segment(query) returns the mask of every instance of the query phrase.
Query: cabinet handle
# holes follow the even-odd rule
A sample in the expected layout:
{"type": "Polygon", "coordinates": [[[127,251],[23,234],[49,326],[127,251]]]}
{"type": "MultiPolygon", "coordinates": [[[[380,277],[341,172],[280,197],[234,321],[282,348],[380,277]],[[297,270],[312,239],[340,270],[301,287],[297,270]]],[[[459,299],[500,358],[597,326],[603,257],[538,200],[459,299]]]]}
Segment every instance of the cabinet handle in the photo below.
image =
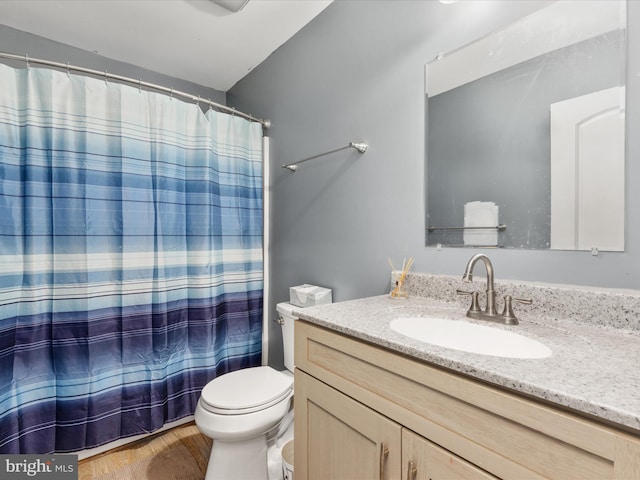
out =
{"type": "Polygon", "coordinates": [[[407,476],[406,480],[413,480],[416,478],[417,472],[417,468],[414,462],[409,460],[408,465],[407,476]]]}
{"type": "Polygon", "coordinates": [[[389,450],[387,446],[383,443],[381,443],[380,447],[379,470],[380,480],[384,480],[384,471],[386,459],[387,458],[389,454],[389,450]]]}

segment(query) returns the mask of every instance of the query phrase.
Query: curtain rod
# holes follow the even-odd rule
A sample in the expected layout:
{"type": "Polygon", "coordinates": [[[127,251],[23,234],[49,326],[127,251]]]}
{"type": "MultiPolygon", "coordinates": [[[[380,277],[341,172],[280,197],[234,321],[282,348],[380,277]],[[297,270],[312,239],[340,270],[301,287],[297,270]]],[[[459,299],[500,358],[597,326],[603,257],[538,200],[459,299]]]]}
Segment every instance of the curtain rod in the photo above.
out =
{"type": "Polygon", "coordinates": [[[234,108],[214,102],[208,99],[204,99],[199,96],[177,90],[159,85],[119,75],[109,73],[105,70],[104,72],[83,67],[46,60],[28,57],[28,55],[18,55],[2,52],[0,52],[0,58],[26,62],[28,68],[31,63],[50,66],[71,71],[71,70],[109,79],[116,80],[155,90],[188,99],[199,103],[201,102],[215,109],[224,111],[233,115],[241,117],[253,122],[261,123],[265,129],[270,128],[270,120],[265,120],[254,117],[251,115],[238,111],[234,108]]]}
{"type": "Polygon", "coordinates": [[[351,142],[344,146],[309,157],[303,159],[289,164],[283,164],[282,167],[290,170],[290,171],[295,173],[298,164],[321,157],[327,155],[349,148],[355,148],[358,152],[363,153],[367,150],[368,146],[366,143],[357,143],[351,142]]]}

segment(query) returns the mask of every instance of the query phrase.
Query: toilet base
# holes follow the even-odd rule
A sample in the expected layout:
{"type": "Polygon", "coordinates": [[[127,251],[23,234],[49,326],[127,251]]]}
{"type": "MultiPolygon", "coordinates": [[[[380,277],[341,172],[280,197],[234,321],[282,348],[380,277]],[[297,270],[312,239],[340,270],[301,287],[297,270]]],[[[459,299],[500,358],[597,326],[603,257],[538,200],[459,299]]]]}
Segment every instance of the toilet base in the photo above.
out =
{"type": "Polygon", "coordinates": [[[248,479],[263,480],[268,480],[267,459],[267,446],[266,435],[261,435],[252,439],[238,442],[226,442],[222,440],[214,440],[207,469],[205,480],[244,480],[248,479]]]}

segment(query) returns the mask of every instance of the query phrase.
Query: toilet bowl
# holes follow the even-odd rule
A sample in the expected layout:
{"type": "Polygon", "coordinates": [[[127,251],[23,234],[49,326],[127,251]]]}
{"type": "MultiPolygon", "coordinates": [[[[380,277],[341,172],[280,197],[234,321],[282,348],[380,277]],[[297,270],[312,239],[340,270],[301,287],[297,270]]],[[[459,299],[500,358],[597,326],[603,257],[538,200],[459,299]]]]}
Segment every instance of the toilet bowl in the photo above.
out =
{"type": "Polygon", "coordinates": [[[290,370],[278,371],[268,366],[252,367],[228,373],[212,380],[203,388],[195,412],[195,421],[198,428],[203,434],[213,439],[213,443],[205,480],[268,480],[267,449],[267,434],[279,426],[285,416],[292,409],[293,391],[293,323],[295,319],[291,312],[293,307],[285,302],[277,306],[283,328],[283,335],[285,366],[290,370]]]}

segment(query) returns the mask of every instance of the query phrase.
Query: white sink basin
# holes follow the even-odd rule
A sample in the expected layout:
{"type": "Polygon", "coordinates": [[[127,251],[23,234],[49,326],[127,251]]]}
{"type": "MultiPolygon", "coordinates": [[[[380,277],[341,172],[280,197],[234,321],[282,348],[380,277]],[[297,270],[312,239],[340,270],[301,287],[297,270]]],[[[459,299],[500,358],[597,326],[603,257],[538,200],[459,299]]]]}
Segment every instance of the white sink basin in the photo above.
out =
{"type": "Polygon", "coordinates": [[[411,317],[394,319],[390,324],[391,329],[405,336],[424,342],[448,348],[486,355],[511,358],[532,359],[545,358],[551,356],[552,352],[547,346],[537,341],[519,334],[496,328],[462,321],[433,318],[411,317]]]}

